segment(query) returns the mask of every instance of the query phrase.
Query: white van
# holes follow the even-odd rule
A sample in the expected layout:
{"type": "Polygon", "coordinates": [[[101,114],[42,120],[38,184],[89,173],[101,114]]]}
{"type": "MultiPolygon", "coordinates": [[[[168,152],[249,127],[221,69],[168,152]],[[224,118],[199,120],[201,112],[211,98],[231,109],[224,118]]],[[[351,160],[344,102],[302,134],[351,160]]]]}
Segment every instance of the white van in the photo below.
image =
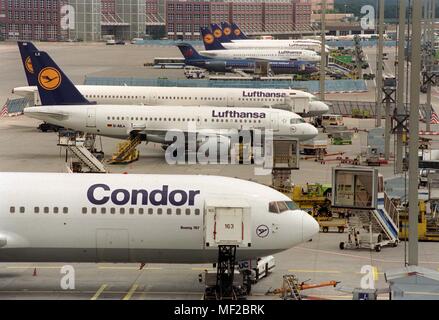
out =
{"type": "Polygon", "coordinates": [[[184,69],[184,73],[187,79],[201,79],[206,77],[206,73],[205,70],[202,69],[197,67],[191,66],[185,66],[184,69]]]}

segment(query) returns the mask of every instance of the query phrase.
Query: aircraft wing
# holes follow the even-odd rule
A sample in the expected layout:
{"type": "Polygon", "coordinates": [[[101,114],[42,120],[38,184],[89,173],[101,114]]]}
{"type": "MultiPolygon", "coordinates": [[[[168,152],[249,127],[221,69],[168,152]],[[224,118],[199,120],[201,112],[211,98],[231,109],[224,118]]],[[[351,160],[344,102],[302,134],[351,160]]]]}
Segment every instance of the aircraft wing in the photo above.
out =
{"type": "Polygon", "coordinates": [[[175,137],[181,137],[183,134],[187,142],[189,133],[195,134],[198,141],[207,137],[210,138],[215,138],[219,141],[224,141],[229,140],[228,136],[224,135],[224,131],[214,130],[209,129],[203,130],[181,130],[177,129],[161,130],[148,129],[136,130],[135,125],[130,132],[135,132],[146,136],[147,141],[165,144],[172,144],[175,137]]]}

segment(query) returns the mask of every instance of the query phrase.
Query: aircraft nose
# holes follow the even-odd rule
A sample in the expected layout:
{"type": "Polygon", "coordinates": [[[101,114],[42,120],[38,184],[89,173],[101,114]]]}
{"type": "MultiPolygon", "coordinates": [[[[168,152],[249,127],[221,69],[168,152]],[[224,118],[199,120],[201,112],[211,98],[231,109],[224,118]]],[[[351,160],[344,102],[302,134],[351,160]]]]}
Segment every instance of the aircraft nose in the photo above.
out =
{"type": "Polygon", "coordinates": [[[311,110],[312,108],[314,112],[318,112],[322,114],[325,113],[329,112],[329,106],[321,101],[312,101],[313,102],[310,102],[311,110]]]}
{"type": "Polygon", "coordinates": [[[310,240],[314,236],[319,233],[320,228],[318,223],[311,215],[306,212],[302,211],[302,234],[303,240],[304,242],[310,240]]]}

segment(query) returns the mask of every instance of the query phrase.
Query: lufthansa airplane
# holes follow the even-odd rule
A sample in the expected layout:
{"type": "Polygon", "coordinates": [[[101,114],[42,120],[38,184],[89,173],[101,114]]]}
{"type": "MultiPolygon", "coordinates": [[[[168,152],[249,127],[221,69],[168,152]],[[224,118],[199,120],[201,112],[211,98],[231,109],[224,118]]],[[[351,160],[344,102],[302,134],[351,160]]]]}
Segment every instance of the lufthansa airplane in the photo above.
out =
{"type": "Polygon", "coordinates": [[[281,49],[262,48],[254,49],[226,49],[215,37],[207,27],[200,27],[203,41],[206,51],[200,51],[200,54],[209,57],[242,59],[265,60],[278,60],[297,61],[316,62],[320,62],[321,58],[315,51],[309,50],[289,48],[281,49]]]}
{"type": "Polygon", "coordinates": [[[269,255],[285,250],[309,240],[320,231],[318,223],[308,214],[300,209],[286,196],[268,187],[252,182],[226,177],[194,175],[152,175],[33,173],[0,173],[0,262],[78,262],[213,263],[217,261],[218,250],[205,240],[209,235],[207,230],[222,233],[224,237],[245,234],[249,245],[238,247],[237,260],[247,260],[269,255]],[[244,213],[251,217],[244,225],[242,217],[244,213]],[[212,221],[217,223],[214,229],[209,225],[212,221]],[[232,216],[237,221],[229,221],[232,216]]]}
{"type": "MultiPolygon", "coordinates": [[[[287,89],[251,89],[229,88],[225,90],[221,88],[154,87],[132,86],[111,86],[77,85],[76,87],[84,97],[100,104],[113,104],[187,106],[206,105],[222,107],[249,107],[253,108],[268,107],[286,109],[305,117],[313,117],[322,115],[329,111],[329,106],[320,101],[313,95],[304,91],[287,89]]],[[[30,59],[30,53],[37,50],[31,42],[18,42],[25,73],[29,86],[14,88],[12,93],[32,99],[36,98],[35,104],[40,104],[37,86],[37,77],[33,69],[30,59]]]]}
{"type": "MultiPolygon", "coordinates": [[[[312,50],[320,53],[321,49],[321,41],[317,40],[309,39],[295,39],[279,40],[275,39],[271,40],[261,39],[247,39],[231,40],[226,34],[226,30],[230,36],[230,27],[226,25],[222,29],[218,24],[211,24],[212,33],[217,40],[221,43],[224,48],[229,49],[293,49],[312,50]]],[[[330,51],[329,46],[325,46],[325,50],[328,54],[330,51]]]]}
{"type": "Polygon", "coordinates": [[[232,108],[201,106],[150,106],[146,107],[141,105],[100,105],[92,103],[83,96],[50,57],[44,52],[35,51],[31,55],[31,60],[34,71],[37,75],[37,84],[43,107],[29,107],[24,110],[25,115],[56,125],[78,131],[116,138],[125,139],[135,134],[139,136],[146,141],[172,145],[172,141],[165,141],[166,134],[175,131],[189,133],[188,123],[195,125],[196,132],[210,130],[211,134],[219,138],[223,138],[220,133],[234,132],[244,130],[272,130],[274,135],[288,136],[300,140],[308,140],[317,136],[318,130],[293,112],[278,109],[266,108],[232,108]]]}

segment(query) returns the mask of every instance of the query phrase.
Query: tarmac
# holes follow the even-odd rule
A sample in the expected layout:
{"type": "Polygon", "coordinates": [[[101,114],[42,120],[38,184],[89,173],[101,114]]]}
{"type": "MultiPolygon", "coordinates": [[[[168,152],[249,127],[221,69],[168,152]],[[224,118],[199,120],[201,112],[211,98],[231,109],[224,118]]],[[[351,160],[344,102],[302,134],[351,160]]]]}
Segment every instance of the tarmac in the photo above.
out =
{"type": "MultiPolygon", "coordinates": [[[[204,285],[198,282],[198,275],[212,265],[148,264],[142,269],[136,264],[73,264],[76,288],[64,290],[61,285],[63,276],[61,269],[65,264],[47,264],[5,263],[0,265],[0,299],[136,299],[202,299],[204,285]]],[[[386,288],[384,272],[404,266],[405,243],[400,243],[397,248],[384,247],[381,252],[366,250],[339,250],[339,242],[347,240],[347,234],[331,233],[317,235],[312,241],[275,255],[276,265],[274,272],[254,285],[250,299],[278,299],[277,295],[265,295],[269,291],[282,286],[282,275],[295,273],[301,281],[316,283],[335,280],[348,291],[340,291],[331,287],[308,290],[303,294],[322,299],[352,299],[349,290],[360,286],[362,277],[361,270],[363,266],[370,265],[377,268],[375,288],[386,288]]],[[[172,47],[120,46],[106,46],[102,44],[52,43],[36,43],[37,47],[48,52],[69,77],[77,84],[81,84],[85,76],[142,77],[156,78],[165,76],[171,79],[184,78],[182,70],[160,70],[144,67],[143,63],[150,61],[156,56],[180,56],[178,50],[172,47]]],[[[65,152],[57,145],[57,135],[53,133],[41,133],[35,129],[40,122],[23,116],[0,118],[0,171],[43,172],[66,172],[65,152]]],[[[109,172],[220,175],[252,180],[269,185],[272,176],[256,176],[253,165],[168,165],[164,159],[164,152],[158,144],[142,144],[139,148],[141,156],[138,162],[127,165],[108,166],[109,172]]],[[[13,87],[27,85],[16,45],[12,43],[1,43],[0,48],[0,102],[14,96],[10,92],[13,87]]],[[[293,181],[297,184],[331,182],[331,170],[338,162],[323,164],[310,160],[302,160],[298,171],[293,172],[293,181]]],[[[439,255],[438,244],[422,242],[419,246],[420,265],[435,270],[439,269],[439,255]]],[[[355,156],[367,146],[366,132],[355,133],[352,146],[330,146],[328,152],[345,152],[344,156],[355,156]]],[[[373,81],[370,82],[370,92],[358,94],[328,95],[328,99],[365,100],[374,101],[373,81]]],[[[374,127],[374,120],[345,119],[346,125],[351,128],[368,129],[374,127]]],[[[118,140],[103,137],[101,141],[107,160],[115,150],[118,140]]],[[[394,176],[393,163],[378,168],[385,178],[394,176]]],[[[372,68],[376,57],[368,48],[372,68]]],[[[435,109],[439,103],[435,95],[433,101],[435,109]]],[[[381,295],[379,299],[387,299],[387,295],[381,295]]]]}

